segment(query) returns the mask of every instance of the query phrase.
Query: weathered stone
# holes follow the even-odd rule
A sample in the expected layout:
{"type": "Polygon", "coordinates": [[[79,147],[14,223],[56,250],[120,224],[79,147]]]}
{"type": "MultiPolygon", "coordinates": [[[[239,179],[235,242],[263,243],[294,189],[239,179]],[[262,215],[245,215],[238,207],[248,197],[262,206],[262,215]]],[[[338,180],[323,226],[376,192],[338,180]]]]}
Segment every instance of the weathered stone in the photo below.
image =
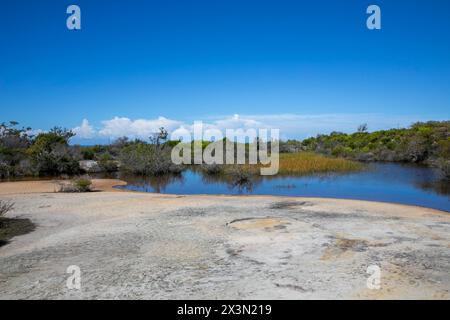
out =
{"type": "Polygon", "coordinates": [[[83,160],[79,162],[79,165],[82,170],[88,173],[97,173],[102,171],[102,170],[97,162],[98,161],[90,160],[83,160]]]}

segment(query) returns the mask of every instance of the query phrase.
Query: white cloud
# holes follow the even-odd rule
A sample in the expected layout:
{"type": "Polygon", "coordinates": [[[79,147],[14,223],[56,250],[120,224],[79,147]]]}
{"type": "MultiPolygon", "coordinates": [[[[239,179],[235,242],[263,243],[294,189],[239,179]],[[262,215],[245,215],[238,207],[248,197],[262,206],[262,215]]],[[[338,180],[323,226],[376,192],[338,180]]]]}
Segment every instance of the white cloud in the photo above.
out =
{"type": "Polygon", "coordinates": [[[103,128],[98,132],[101,137],[117,138],[122,136],[126,136],[134,138],[146,138],[159,131],[159,128],[163,127],[167,130],[171,131],[174,130],[182,125],[182,121],[173,120],[162,117],[155,119],[143,119],[133,120],[123,117],[122,118],[116,117],[110,120],[102,121],[103,128]]]}
{"type": "Polygon", "coordinates": [[[180,139],[184,141],[189,140],[191,140],[186,138],[187,137],[191,137],[192,133],[192,126],[181,125],[180,127],[174,130],[173,131],[171,134],[171,139],[176,140],[180,139]]]}
{"type": "Polygon", "coordinates": [[[255,128],[255,129],[259,128],[268,127],[263,123],[259,121],[258,121],[253,117],[247,117],[245,116],[243,117],[237,114],[235,114],[235,115],[214,121],[213,125],[222,130],[229,129],[241,129],[255,128]]]}
{"type": "Polygon", "coordinates": [[[26,134],[29,136],[36,136],[42,133],[46,132],[46,131],[39,129],[34,129],[26,131],[26,134]]]}
{"type": "Polygon", "coordinates": [[[88,120],[84,118],[80,126],[73,128],[72,130],[76,135],[77,138],[84,139],[91,139],[95,137],[96,136],[96,132],[94,128],[90,125],[88,120]]]}
{"type": "MultiPolygon", "coordinates": [[[[240,115],[236,114],[231,116],[209,117],[203,124],[203,130],[214,129],[220,130],[225,134],[225,129],[280,129],[280,135],[281,139],[294,138],[301,139],[306,137],[329,133],[333,131],[354,132],[360,124],[367,123],[370,131],[400,127],[406,127],[415,122],[423,119],[417,116],[388,116],[381,114],[312,114],[308,115],[294,114],[240,115]]],[[[152,119],[138,119],[134,120],[124,117],[114,117],[113,119],[102,121],[98,131],[93,128],[87,119],[83,120],[81,125],[73,129],[79,139],[96,139],[100,141],[109,141],[124,136],[146,139],[163,127],[171,133],[187,136],[193,132],[193,123],[188,123],[181,120],[170,119],[163,117],[152,119]]]]}

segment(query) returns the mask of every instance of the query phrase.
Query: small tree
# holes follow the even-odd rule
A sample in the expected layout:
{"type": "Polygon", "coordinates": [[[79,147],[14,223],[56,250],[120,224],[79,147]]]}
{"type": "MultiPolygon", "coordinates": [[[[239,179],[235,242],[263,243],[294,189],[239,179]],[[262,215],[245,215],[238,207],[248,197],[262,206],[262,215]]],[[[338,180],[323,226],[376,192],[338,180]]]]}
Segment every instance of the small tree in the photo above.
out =
{"type": "Polygon", "coordinates": [[[55,127],[48,132],[39,134],[34,140],[32,145],[28,151],[39,174],[49,174],[51,175],[65,173],[70,174],[79,172],[78,160],[81,158],[81,154],[77,154],[77,149],[69,147],[69,139],[75,135],[72,131],[58,127],[55,127]]]}
{"type": "Polygon", "coordinates": [[[357,131],[360,133],[364,133],[368,131],[368,127],[367,123],[363,123],[365,124],[361,124],[358,128],[357,131]]]}
{"type": "Polygon", "coordinates": [[[55,145],[62,145],[67,146],[69,142],[70,138],[72,138],[75,134],[70,130],[65,129],[58,127],[53,127],[49,132],[40,134],[34,139],[33,144],[30,149],[30,153],[38,153],[44,151],[51,152],[55,145]]]}
{"type": "Polygon", "coordinates": [[[154,144],[159,147],[159,146],[167,140],[168,136],[168,132],[164,127],[160,127],[158,132],[154,134],[150,137],[150,141],[153,145],[154,144]]]}
{"type": "Polygon", "coordinates": [[[22,173],[19,167],[20,163],[26,159],[26,149],[30,146],[32,137],[29,134],[30,128],[17,128],[18,123],[14,121],[10,121],[9,123],[0,123],[0,178],[5,178],[22,173]]]}

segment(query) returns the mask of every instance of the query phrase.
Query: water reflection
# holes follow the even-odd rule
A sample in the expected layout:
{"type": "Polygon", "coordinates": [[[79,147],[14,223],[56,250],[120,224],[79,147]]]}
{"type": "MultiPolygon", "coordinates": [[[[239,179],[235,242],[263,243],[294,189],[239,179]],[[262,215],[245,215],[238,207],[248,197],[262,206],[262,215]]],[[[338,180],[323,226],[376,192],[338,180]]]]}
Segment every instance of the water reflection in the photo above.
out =
{"type": "Polygon", "coordinates": [[[209,175],[195,168],[189,169],[178,175],[170,175],[159,177],[149,177],[121,176],[120,178],[128,182],[127,190],[176,194],[252,194],[269,195],[340,198],[392,202],[429,207],[447,211],[450,211],[450,185],[448,181],[442,181],[438,173],[427,167],[386,163],[369,164],[367,169],[361,172],[348,174],[335,174],[304,176],[257,176],[247,181],[245,179],[239,183],[232,177],[228,175],[209,175]]]}
{"type": "Polygon", "coordinates": [[[199,170],[195,170],[196,173],[201,176],[201,181],[205,184],[213,185],[220,184],[226,185],[230,193],[247,194],[252,193],[255,188],[261,183],[263,179],[259,176],[254,176],[249,179],[245,179],[237,181],[232,176],[223,174],[219,175],[210,174],[203,172],[199,170]]]}
{"type": "Polygon", "coordinates": [[[440,195],[449,196],[450,194],[450,182],[441,180],[442,181],[434,181],[420,182],[416,185],[420,188],[426,191],[429,191],[434,192],[440,195]]]}
{"type": "Polygon", "coordinates": [[[165,193],[168,186],[174,183],[178,184],[183,185],[185,179],[183,175],[179,174],[169,174],[165,175],[147,177],[143,176],[127,175],[119,175],[118,177],[122,180],[127,181],[128,184],[127,189],[135,191],[159,193],[165,193]]]}

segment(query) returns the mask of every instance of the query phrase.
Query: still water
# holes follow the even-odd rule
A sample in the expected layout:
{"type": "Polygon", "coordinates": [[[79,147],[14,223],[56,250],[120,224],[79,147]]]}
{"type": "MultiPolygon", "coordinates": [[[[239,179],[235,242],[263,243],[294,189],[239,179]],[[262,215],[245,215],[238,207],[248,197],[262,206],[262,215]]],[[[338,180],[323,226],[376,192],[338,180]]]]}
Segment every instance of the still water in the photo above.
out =
{"type": "Polygon", "coordinates": [[[121,178],[129,184],[123,188],[135,191],[152,192],[172,194],[194,194],[271,195],[313,197],[325,197],[379,201],[421,206],[443,210],[450,212],[450,182],[442,181],[439,175],[435,170],[425,167],[410,165],[376,163],[368,165],[366,170],[357,173],[345,174],[334,174],[307,176],[291,176],[259,177],[250,183],[243,185],[235,185],[225,177],[210,176],[197,170],[188,170],[177,176],[151,177],[132,177],[122,176],[121,178]]]}

